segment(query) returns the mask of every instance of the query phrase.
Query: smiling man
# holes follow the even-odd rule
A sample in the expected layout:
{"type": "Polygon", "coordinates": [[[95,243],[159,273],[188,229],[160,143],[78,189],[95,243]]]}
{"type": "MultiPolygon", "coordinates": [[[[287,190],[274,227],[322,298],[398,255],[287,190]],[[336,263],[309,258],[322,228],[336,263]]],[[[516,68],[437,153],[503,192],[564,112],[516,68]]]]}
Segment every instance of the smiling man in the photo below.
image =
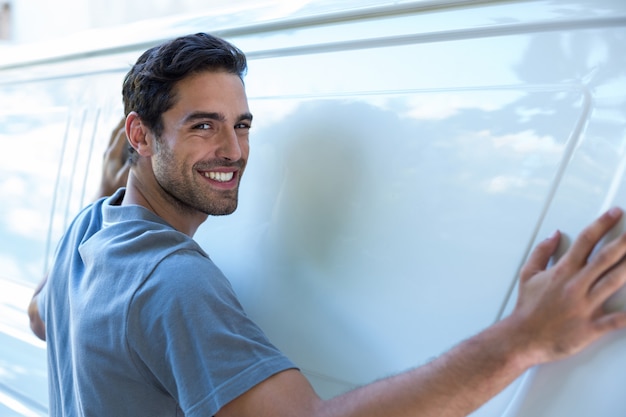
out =
{"type": "Polygon", "coordinates": [[[238,74],[219,69],[215,71],[205,71],[194,74],[177,82],[172,106],[162,114],[162,130],[157,135],[134,108],[130,99],[126,106],[128,111],[127,124],[128,135],[133,148],[139,156],[135,162],[140,169],[132,170],[123,203],[148,206],[177,229],[191,236],[208,215],[223,215],[232,213],[236,209],[239,184],[247,162],[249,150],[248,136],[252,120],[249,110],[242,80],[238,74]]]}
{"type": "Polygon", "coordinates": [[[611,209],[588,227],[552,269],[546,267],[560,240],[558,232],[537,246],[521,271],[518,304],[511,315],[426,365],[374,383],[328,401],[321,401],[295,365],[270,343],[260,329],[247,317],[225,277],[191,237],[209,215],[226,215],[236,210],[238,189],[248,158],[251,117],[242,79],[246,69],[245,55],[224,40],[202,33],[176,39],[145,52],[128,73],[123,88],[131,167],[126,187],[82,210],[61,240],[49,278],[33,298],[29,310],[32,329],[49,344],[50,416],[106,416],[331,417],[463,416],[480,406],[530,367],[576,353],[606,333],[626,326],[626,313],[605,313],[601,305],[626,282],[626,238],[625,234],[590,257],[596,245],[621,218],[622,210],[611,209]]]}

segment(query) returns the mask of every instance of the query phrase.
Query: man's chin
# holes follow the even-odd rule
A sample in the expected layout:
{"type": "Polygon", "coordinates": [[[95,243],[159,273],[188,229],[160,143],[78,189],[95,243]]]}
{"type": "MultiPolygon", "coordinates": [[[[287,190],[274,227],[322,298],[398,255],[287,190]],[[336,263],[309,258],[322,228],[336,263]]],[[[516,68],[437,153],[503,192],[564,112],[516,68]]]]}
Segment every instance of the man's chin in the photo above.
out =
{"type": "Polygon", "coordinates": [[[215,206],[208,208],[204,213],[211,216],[223,216],[232,214],[236,210],[237,206],[237,201],[220,206],[215,206]]]}

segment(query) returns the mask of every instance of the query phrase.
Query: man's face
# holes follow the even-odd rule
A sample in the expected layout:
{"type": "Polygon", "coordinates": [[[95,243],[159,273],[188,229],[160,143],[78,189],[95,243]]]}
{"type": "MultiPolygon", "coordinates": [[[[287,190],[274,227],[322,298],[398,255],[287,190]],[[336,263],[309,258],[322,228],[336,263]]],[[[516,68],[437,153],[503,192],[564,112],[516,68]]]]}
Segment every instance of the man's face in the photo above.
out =
{"type": "Polygon", "coordinates": [[[192,212],[197,211],[210,215],[231,214],[237,207],[238,187],[247,162],[249,151],[248,137],[252,119],[248,106],[243,83],[237,75],[221,72],[200,72],[180,81],[174,89],[176,104],[162,115],[164,129],[152,160],[155,178],[169,201],[179,210],[192,212]]]}

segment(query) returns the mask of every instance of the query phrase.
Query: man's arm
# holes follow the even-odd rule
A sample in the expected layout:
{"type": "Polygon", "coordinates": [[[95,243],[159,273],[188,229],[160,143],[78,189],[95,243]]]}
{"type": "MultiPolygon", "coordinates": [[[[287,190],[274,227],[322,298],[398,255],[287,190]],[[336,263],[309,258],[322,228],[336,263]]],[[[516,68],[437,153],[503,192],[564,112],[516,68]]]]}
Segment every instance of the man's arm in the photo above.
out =
{"type": "MultiPolygon", "coordinates": [[[[100,186],[95,196],[94,200],[113,194],[119,188],[125,185],[130,167],[126,150],[128,144],[125,133],[125,118],[122,118],[111,134],[108,146],[103,157],[103,169],[100,186]]],[[[28,307],[28,314],[30,322],[30,327],[34,334],[42,340],[46,341],[45,329],[45,325],[40,316],[38,308],[37,297],[47,282],[47,275],[41,282],[36,289],[28,307]]]]}
{"type": "Polygon", "coordinates": [[[578,352],[608,332],[626,327],[626,312],[604,313],[603,303],[626,282],[626,263],[622,260],[626,253],[626,233],[607,245],[590,259],[591,252],[605,234],[617,223],[622,214],[621,210],[614,209],[606,213],[584,230],[564,256],[552,267],[547,270],[548,262],[557,249],[560,237],[558,233],[538,245],[522,269],[520,275],[518,302],[512,314],[479,334],[461,343],[448,352],[426,365],[374,383],[327,401],[322,401],[315,393],[305,378],[297,371],[291,370],[280,373],[268,379],[222,408],[216,417],[280,417],[287,416],[310,417],[377,417],[432,416],[443,417],[466,416],[494,396],[530,367],[546,362],[560,359],[578,352]]]}
{"type": "Polygon", "coordinates": [[[128,157],[128,142],[126,138],[125,125],[126,118],[122,118],[112,131],[108,146],[103,156],[103,169],[100,186],[95,196],[94,201],[102,197],[112,195],[120,187],[126,185],[130,167],[130,163],[128,157]]]}
{"type": "Polygon", "coordinates": [[[40,339],[46,341],[45,325],[40,316],[37,301],[37,297],[46,283],[47,281],[47,275],[40,283],[36,289],[28,307],[28,314],[30,322],[30,327],[34,334],[40,339]]]}

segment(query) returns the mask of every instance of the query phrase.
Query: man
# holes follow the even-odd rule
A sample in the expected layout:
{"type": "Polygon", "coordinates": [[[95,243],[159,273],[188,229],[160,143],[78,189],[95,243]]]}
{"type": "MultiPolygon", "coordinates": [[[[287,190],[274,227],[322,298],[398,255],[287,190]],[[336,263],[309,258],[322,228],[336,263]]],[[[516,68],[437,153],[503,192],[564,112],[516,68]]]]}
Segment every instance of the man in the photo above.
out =
{"type": "Polygon", "coordinates": [[[209,215],[227,215],[236,209],[238,187],[249,155],[248,135],[252,120],[242,80],[246,67],[245,56],[232,45],[206,34],[196,34],[173,40],[144,53],[126,77],[123,88],[127,137],[132,148],[127,187],[81,211],[60,243],[53,268],[40,293],[34,295],[29,311],[33,330],[48,340],[51,416],[213,416],[224,417],[271,416],[326,417],[339,416],[464,416],[481,405],[530,367],[576,353],[609,331],[626,327],[626,313],[605,313],[601,305],[626,282],[626,235],[622,235],[590,258],[593,248],[618,221],[623,211],[613,208],[587,227],[554,267],[545,269],[561,238],[558,232],[537,246],[521,271],[518,304],[511,315],[426,365],[374,383],[325,402],[321,400],[295,366],[277,350],[243,312],[226,279],[191,237],[209,215]]]}

